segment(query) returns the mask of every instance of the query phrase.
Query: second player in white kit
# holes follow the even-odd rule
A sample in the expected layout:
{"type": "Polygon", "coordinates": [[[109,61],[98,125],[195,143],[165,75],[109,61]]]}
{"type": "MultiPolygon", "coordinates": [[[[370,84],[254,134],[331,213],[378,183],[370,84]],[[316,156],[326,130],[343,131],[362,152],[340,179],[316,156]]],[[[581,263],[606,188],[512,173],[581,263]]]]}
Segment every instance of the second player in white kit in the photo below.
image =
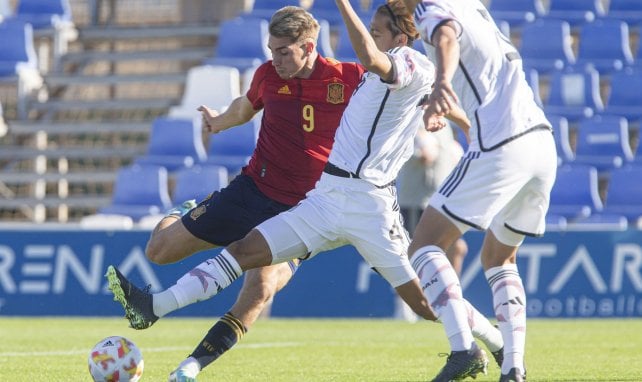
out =
{"type": "Polygon", "coordinates": [[[467,327],[465,305],[457,276],[448,263],[443,251],[470,228],[487,230],[481,254],[482,264],[493,295],[494,310],[505,344],[500,382],[527,380],[524,359],[526,323],[526,297],[516,263],[517,250],[526,236],[541,236],[544,232],[550,192],[555,179],[557,161],[551,125],[538,105],[526,80],[519,52],[500,31],[488,11],[479,0],[405,0],[407,8],[415,10],[415,22],[425,44],[426,52],[436,65],[435,89],[427,101],[425,118],[446,113],[454,106],[463,108],[471,124],[468,131],[470,146],[463,159],[431,199],[416,229],[409,252],[413,266],[419,275],[429,301],[441,301],[431,306],[443,323],[453,352],[435,381],[448,381],[473,376],[470,372],[479,365],[473,337],[467,327]]]}

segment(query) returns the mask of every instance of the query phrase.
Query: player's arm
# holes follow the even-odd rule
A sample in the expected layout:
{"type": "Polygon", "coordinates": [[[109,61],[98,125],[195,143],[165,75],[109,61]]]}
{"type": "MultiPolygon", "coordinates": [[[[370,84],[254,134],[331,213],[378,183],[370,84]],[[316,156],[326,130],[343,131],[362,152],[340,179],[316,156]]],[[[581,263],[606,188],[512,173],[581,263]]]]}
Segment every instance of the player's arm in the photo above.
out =
{"type": "Polygon", "coordinates": [[[455,104],[459,103],[458,97],[452,88],[451,82],[458,67],[460,55],[460,49],[455,22],[451,20],[437,27],[433,32],[431,38],[431,43],[435,49],[435,55],[436,75],[434,88],[429,100],[436,112],[446,115],[454,108],[455,104]]]}
{"type": "Polygon", "coordinates": [[[247,96],[243,95],[233,100],[230,105],[223,113],[219,113],[218,111],[211,109],[204,105],[202,105],[197,109],[202,113],[203,128],[212,133],[216,133],[225,130],[234,126],[240,125],[251,120],[258,111],[254,109],[247,96]]]}
{"type": "Polygon", "coordinates": [[[369,71],[378,75],[386,82],[392,82],[394,74],[391,60],[386,54],[378,49],[368,30],[354,10],[348,0],[335,0],[340,11],[348,32],[351,43],[362,65],[369,71]]]}

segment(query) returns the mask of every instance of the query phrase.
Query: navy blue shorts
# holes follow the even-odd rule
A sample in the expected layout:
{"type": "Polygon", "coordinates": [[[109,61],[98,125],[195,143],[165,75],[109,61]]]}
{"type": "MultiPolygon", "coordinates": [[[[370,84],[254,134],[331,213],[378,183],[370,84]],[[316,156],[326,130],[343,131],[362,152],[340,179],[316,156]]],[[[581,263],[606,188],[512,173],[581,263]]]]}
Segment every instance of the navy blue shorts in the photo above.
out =
{"type": "Polygon", "coordinates": [[[182,222],[189,232],[201,239],[218,246],[225,246],[244,237],[252,229],[264,221],[292,207],[275,201],[269,198],[259,190],[252,179],[248,176],[242,174],[235,177],[227,187],[213,193],[207,198],[202,201],[193,209],[182,217],[182,222]]]}

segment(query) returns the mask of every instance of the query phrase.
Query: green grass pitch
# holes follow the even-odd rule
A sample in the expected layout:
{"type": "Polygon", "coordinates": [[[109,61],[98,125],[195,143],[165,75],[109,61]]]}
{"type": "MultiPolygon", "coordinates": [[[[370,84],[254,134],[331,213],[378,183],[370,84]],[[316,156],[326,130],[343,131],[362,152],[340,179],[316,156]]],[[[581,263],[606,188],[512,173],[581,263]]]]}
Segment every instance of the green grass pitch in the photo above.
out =
{"type": "MultiPolygon", "coordinates": [[[[438,354],[448,351],[447,344],[440,324],[421,322],[414,324],[390,320],[334,320],[271,319],[259,321],[237,346],[201,373],[198,381],[268,381],[272,382],[359,381],[428,381],[437,373],[446,360],[438,354]]],[[[165,381],[169,372],[189,353],[210,327],[215,319],[191,319],[165,318],[149,329],[142,331],[129,329],[125,320],[120,318],[5,318],[0,318],[0,381],[20,382],[25,381],[70,382],[91,380],[87,369],[87,357],[92,346],[102,338],[112,335],[123,335],[135,342],[142,350],[146,362],[142,381],[165,381]]],[[[530,320],[528,324],[526,361],[528,369],[528,381],[642,381],[642,319],[603,320],[530,320]]],[[[476,381],[498,381],[499,369],[491,360],[488,375],[478,377],[476,381]]]]}

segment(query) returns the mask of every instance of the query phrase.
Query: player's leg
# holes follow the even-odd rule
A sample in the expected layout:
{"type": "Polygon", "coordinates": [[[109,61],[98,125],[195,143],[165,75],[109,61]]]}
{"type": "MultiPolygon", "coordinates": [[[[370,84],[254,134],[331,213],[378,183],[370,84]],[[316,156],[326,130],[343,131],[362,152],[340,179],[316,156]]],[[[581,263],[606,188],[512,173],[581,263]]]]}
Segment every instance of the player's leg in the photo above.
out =
{"type": "Polygon", "coordinates": [[[526,324],[526,296],[522,281],[516,263],[516,255],[519,245],[525,236],[514,233],[508,234],[504,233],[500,234],[503,242],[509,242],[515,245],[505,244],[499,241],[491,228],[486,234],[482,248],[482,264],[485,271],[485,275],[492,290],[494,311],[498,321],[498,326],[502,334],[504,341],[503,361],[501,366],[503,375],[507,375],[514,367],[525,372],[524,359],[526,324]]]}
{"type": "Polygon", "coordinates": [[[541,236],[545,229],[545,215],[548,208],[550,191],[554,183],[557,166],[554,141],[549,131],[543,131],[529,134],[510,144],[506,149],[504,162],[508,164],[504,183],[520,184],[519,180],[510,177],[525,176],[527,180],[517,191],[507,193],[511,198],[494,216],[484,240],[481,254],[483,267],[493,295],[493,304],[499,327],[504,338],[505,346],[502,368],[502,378],[506,379],[509,374],[514,374],[517,380],[523,380],[525,373],[524,358],[526,331],[526,295],[516,262],[517,251],[526,236],[541,236]]]}
{"type": "Polygon", "coordinates": [[[424,212],[415,231],[412,242],[409,248],[410,260],[421,281],[424,292],[431,303],[432,308],[443,324],[451,346],[451,351],[462,351],[470,349],[474,339],[467,318],[467,308],[456,271],[449,261],[443,248],[449,248],[462,235],[462,230],[449,219],[430,205],[424,212]]]}
{"type": "Polygon", "coordinates": [[[458,276],[460,275],[463,267],[463,262],[466,255],[467,255],[468,249],[467,243],[460,237],[447,249],[446,254],[448,259],[452,265],[458,276]]]}
{"type": "Polygon", "coordinates": [[[298,261],[294,261],[250,270],[246,272],[243,285],[236,302],[230,310],[214,325],[210,329],[188,358],[184,360],[170,376],[170,380],[180,381],[182,377],[195,378],[202,369],[216,360],[235,345],[253,325],[274,295],[284,287],[293,275],[298,261]]]}
{"type": "Polygon", "coordinates": [[[197,252],[216,247],[216,245],[212,244],[193,235],[185,226],[179,217],[173,215],[169,215],[161,220],[152,233],[150,239],[147,244],[145,253],[147,257],[151,262],[162,265],[177,262],[197,252]]]}

